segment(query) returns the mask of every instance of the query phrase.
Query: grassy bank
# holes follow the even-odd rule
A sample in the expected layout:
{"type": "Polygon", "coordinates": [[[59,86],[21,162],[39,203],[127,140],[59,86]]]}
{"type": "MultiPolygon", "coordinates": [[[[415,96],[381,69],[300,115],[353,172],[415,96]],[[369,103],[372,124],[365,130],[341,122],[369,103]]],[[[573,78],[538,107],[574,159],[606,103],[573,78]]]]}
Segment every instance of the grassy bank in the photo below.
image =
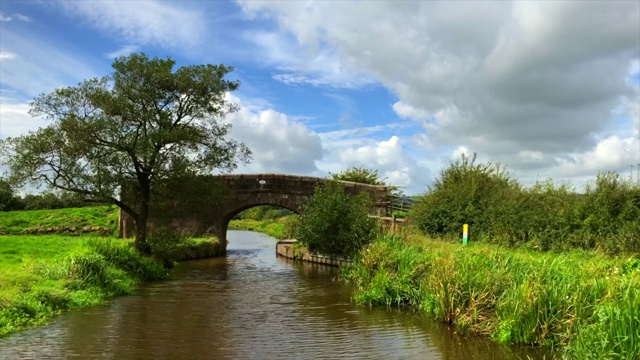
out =
{"type": "Polygon", "coordinates": [[[156,241],[154,258],[139,255],[126,240],[100,237],[60,236],[0,236],[0,337],[37,325],[44,323],[53,316],[67,309],[100,304],[115,296],[133,293],[139,283],[168,278],[166,263],[172,265],[174,260],[206,257],[220,255],[221,245],[214,239],[190,239],[177,244],[165,245],[156,241]]]}
{"type": "Polygon", "coordinates": [[[109,228],[113,235],[117,229],[118,209],[114,206],[99,206],[95,207],[70,208],[50,210],[36,210],[14,211],[2,212],[0,218],[0,232],[7,234],[20,234],[38,230],[39,229],[65,229],[74,228],[80,230],[86,227],[92,227],[109,228]]]}
{"type": "Polygon", "coordinates": [[[289,218],[288,216],[275,219],[260,220],[246,219],[235,219],[230,221],[229,225],[229,229],[238,230],[246,230],[260,232],[279,239],[284,239],[288,237],[286,230],[286,224],[289,218]]]}
{"type": "Polygon", "coordinates": [[[501,343],[526,344],[560,349],[568,358],[583,359],[638,359],[640,355],[640,260],[636,258],[609,258],[592,252],[576,251],[563,254],[541,253],[524,250],[508,249],[488,244],[470,244],[466,246],[414,236],[407,240],[387,236],[366,247],[357,261],[343,272],[344,278],[355,285],[354,299],[360,303],[374,305],[402,306],[407,305],[424,312],[439,320],[453,324],[461,331],[488,335],[501,343]]]}

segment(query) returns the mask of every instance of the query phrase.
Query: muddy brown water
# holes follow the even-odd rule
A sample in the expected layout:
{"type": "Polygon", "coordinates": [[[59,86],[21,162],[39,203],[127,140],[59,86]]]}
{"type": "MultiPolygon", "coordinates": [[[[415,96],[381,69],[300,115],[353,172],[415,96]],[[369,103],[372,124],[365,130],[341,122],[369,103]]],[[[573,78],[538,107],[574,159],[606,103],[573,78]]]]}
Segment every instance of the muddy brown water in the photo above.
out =
{"type": "Polygon", "coordinates": [[[0,359],[314,359],[445,359],[449,360],[486,359],[541,359],[550,357],[537,349],[505,347],[495,344],[484,338],[459,336],[450,328],[410,311],[360,306],[351,303],[349,287],[335,280],[337,268],[305,263],[297,263],[275,256],[275,239],[258,233],[243,231],[230,231],[227,257],[182,263],[174,272],[174,279],[144,286],[135,295],[118,298],[104,306],[68,312],[56,318],[47,325],[28,330],[0,340],[0,359]]]}

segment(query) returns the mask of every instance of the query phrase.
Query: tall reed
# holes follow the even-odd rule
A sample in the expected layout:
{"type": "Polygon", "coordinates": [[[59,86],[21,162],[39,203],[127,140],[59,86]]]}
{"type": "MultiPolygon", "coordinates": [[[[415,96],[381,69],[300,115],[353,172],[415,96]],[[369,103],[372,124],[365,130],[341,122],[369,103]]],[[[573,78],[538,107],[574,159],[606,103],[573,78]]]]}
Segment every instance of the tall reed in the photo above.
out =
{"type": "Polygon", "coordinates": [[[413,236],[409,241],[392,236],[384,236],[362,250],[354,264],[344,269],[342,277],[355,285],[354,299],[358,302],[371,305],[410,306],[426,313],[439,320],[453,324],[461,331],[488,335],[503,343],[524,344],[561,349],[569,358],[607,358],[632,359],[640,353],[640,330],[639,304],[640,274],[635,257],[627,260],[607,258],[592,253],[576,252],[565,254],[543,254],[525,250],[514,250],[487,244],[470,244],[465,246],[413,236]],[[597,347],[590,346],[596,340],[597,347]]]}

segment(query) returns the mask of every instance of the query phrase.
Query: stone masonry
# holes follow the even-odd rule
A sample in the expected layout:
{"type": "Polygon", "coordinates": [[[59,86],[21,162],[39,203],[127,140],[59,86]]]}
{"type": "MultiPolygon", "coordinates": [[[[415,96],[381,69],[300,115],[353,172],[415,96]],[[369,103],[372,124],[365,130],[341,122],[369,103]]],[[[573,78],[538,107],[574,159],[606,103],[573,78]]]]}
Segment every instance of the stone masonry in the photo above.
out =
{"type": "MultiPolygon", "coordinates": [[[[180,230],[185,230],[198,235],[214,235],[220,239],[226,244],[226,234],[229,222],[235,215],[249,208],[261,205],[273,205],[288,209],[296,213],[300,213],[302,207],[314,192],[315,187],[329,181],[321,178],[280,174],[241,174],[239,175],[223,175],[210,177],[212,182],[222,183],[226,190],[223,195],[209,201],[200,201],[196,207],[190,204],[181,203],[181,198],[173,199],[165,204],[152,206],[149,222],[151,231],[159,226],[164,226],[180,230]]],[[[367,192],[373,200],[371,215],[386,216],[389,208],[386,186],[364,184],[349,182],[341,182],[348,193],[367,192]]],[[[121,236],[130,237],[134,235],[133,221],[125,214],[121,213],[119,226],[121,236]]]]}

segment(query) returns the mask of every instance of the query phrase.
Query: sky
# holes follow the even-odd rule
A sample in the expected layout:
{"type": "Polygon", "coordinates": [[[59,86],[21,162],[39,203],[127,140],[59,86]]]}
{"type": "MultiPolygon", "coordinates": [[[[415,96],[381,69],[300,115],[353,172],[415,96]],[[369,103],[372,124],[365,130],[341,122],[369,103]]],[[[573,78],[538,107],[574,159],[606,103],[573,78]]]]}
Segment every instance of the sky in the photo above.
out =
{"type": "Polygon", "coordinates": [[[43,1],[1,0],[0,5],[0,139],[19,136],[47,125],[47,121],[29,116],[29,103],[37,95],[111,73],[113,59],[136,51],[163,58],[170,56],[180,66],[211,63],[234,66],[228,80],[241,80],[240,88],[226,96],[241,108],[223,120],[232,123],[231,137],[246,144],[254,152],[251,164],[240,166],[234,173],[282,173],[325,177],[354,166],[378,170],[380,176],[411,195],[425,192],[441,170],[464,154],[477,153],[478,161],[505,164],[510,174],[526,185],[551,178],[558,183],[585,184],[603,170],[629,174],[640,165],[640,1],[316,1],[43,1]]]}

